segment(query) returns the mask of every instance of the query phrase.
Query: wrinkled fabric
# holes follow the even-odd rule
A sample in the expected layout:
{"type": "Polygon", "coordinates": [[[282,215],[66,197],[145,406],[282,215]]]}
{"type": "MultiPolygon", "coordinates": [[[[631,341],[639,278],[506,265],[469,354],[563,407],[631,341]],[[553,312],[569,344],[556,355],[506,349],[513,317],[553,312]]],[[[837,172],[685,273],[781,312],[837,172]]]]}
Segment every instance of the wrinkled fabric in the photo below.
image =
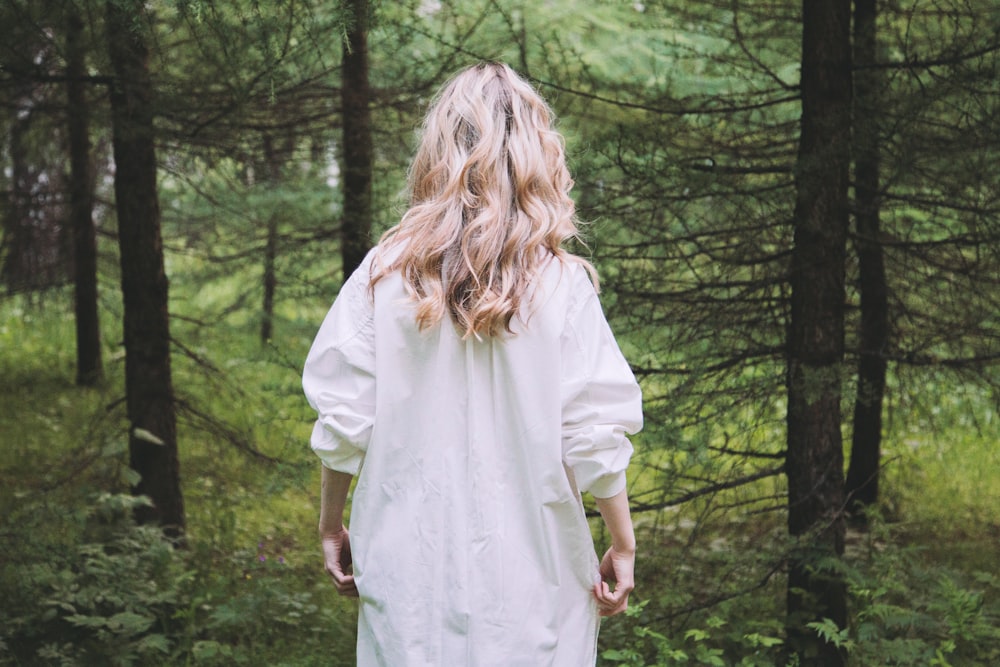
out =
{"type": "Polygon", "coordinates": [[[626,436],[642,428],[641,392],[613,337],[584,267],[550,259],[538,276],[532,298],[512,324],[516,335],[463,339],[449,321],[420,332],[399,272],[379,280],[372,296],[368,289],[372,253],[346,283],[321,327],[306,361],[303,383],[308,400],[318,414],[310,445],[326,467],[358,475],[349,522],[359,600],[358,666],[578,667],[595,664],[599,619],[591,588],[599,580],[598,563],[580,492],[608,498],[622,491],[632,448],[626,436]]]}

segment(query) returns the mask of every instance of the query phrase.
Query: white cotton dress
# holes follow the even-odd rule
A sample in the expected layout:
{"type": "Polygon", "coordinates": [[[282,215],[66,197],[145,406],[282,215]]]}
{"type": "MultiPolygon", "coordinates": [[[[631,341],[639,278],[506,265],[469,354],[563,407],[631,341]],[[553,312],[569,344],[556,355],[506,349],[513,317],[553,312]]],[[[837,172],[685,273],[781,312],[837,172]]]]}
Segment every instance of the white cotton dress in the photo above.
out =
{"type": "Polygon", "coordinates": [[[419,332],[399,272],[379,280],[372,300],[367,290],[371,254],[346,283],[321,327],[306,361],[303,384],[309,402],[319,413],[310,444],[327,468],[358,475],[349,523],[356,581],[360,599],[356,664],[362,667],[581,667],[595,664],[599,618],[591,587],[599,579],[598,562],[579,493],[609,498],[622,490],[632,448],[625,434],[641,429],[641,392],[615,341],[584,267],[550,258],[539,275],[531,302],[513,322],[515,335],[462,339],[450,322],[419,332]]]}

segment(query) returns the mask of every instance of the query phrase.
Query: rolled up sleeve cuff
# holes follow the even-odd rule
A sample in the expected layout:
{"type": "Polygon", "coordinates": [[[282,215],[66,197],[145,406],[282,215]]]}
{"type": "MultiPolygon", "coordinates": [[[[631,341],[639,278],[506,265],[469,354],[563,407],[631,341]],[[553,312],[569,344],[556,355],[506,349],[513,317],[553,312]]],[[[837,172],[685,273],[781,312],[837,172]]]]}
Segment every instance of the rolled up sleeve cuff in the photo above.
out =
{"type": "Polygon", "coordinates": [[[357,475],[364,460],[364,451],[344,440],[339,438],[323,425],[322,421],[318,420],[314,426],[310,442],[311,448],[319,458],[323,466],[335,471],[357,475]]]}
{"type": "Polygon", "coordinates": [[[596,498],[604,499],[612,497],[616,495],[626,488],[626,473],[623,471],[616,473],[606,475],[594,481],[589,488],[589,492],[596,498]]]}

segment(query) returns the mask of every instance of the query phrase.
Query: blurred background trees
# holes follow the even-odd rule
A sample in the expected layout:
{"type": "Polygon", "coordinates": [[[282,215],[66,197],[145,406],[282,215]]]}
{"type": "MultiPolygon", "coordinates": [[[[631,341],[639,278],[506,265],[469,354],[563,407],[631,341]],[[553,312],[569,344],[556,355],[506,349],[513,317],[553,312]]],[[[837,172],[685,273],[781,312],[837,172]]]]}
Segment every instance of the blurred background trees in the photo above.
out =
{"type": "MultiPolygon", "coordinates": [[[[1000,185],[993,166],[1000,152],[1000,17],[989,0],[805,4],[781,0],[544,3],[411,0],[399,3],[222,0],[7,2],[0,5],[0,146],[2,324],[18,342],[2,351],[13,403],[5,435],[26,444],[8,449],[4,476],[34,480],[2,497],[50,498],[52,485],[29,464],[42,436],[18,434],[15,415],[55,392],[94,425],[65,439],[96,489],[147,494],[152,503],[132,506],[138,520],[184,527],[192,548],[210,543],[216,567],[235,536],[268,512],[235,509],[242,499],[312,493],[297,375],[307,344],[345,274],[405,207],[405,173],[419,119],[435,89],[454,71],[479,59],[504,59],[530,78],[556,109],[565,136],[588,248],[603,277],[602,301],[645,390],[647,427],[637,442],[631,496],[647,544],[643,615],[611,625],[603,641],[635,651],[605,655],[608,664],[668,664],[674,650],[709,664],[772,664],[794,653],[804,664],[887,663],[876,634],[903,657],[904,630],[886,626],[859,636],[878,589],[844,549],[848,527],[904,517],[912,444],[955,426],[977,442],[995,443],[1000,349],[1000,185]],[[76,383],[95,387],[90,394],[50,388],[36,398],[16,387],[42,388],[34,363],[60,376],[69,350],[76,383]],[[721,614],[740,630],[730,639],[716,627],[697,658],[687,631],[721,614]],[[30,322],[70,311],[70,339],[30,322]],[[768,595],[760,624],[745,621],[757,590],[768,595]]],[[[167,641],[169,654],[195,649],[220,660],[240,642],[222,633],[167,641]]],[[[906,649],[988,661],[936,635],[906,649]]],[[[38,647],[19,634],[26,657],[38,647]]]]}

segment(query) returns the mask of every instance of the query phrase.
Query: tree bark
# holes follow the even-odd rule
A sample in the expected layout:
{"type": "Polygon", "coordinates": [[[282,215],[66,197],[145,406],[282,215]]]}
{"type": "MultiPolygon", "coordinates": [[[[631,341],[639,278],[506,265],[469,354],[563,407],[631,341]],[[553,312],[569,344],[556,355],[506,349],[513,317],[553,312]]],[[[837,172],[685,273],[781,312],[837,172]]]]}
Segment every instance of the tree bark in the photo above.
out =
{"type": "MultiPolygon", "coordinates": [[[[275,267],[277,252],[278,230],[278,214],[275,210],[268,217],[267,224],[263,271],[263,291],[262,316],[260,333],[261,343],[266,344],[273,338],[273,322],[274,300],[277,284],[277,280],[275,267]]],[[[280,183],[283,159],[275,149],[270,135],[263,135],[264,171],[266,182],[269,188],[274,188],[280,183]]]]}
{"type": "Polygon", "coordinates": [[[373,158],[367,42],[369,15],[369,0],[347,0],[346,4],[353,20],[343,47],[342,81],[341,92],[343,123],[343,183],[342,250],[343,277],[345,281],[362,261],[370,246],[370,235],[372,223],[372,196],[373,158]]]}
{"type": "Polygon", "coordinates": [[[26,137],[30,129],[31,114],[26,114],[22,117],[14,117],[10,125],[8,151],[11,175],[7,204],[4,208],[4,250],[3,265],[0,269],[0,274],[9,291],[27,290],[32,290],[31,276],[41,274],[36,265],[29,225],[25,222],[29,217],[31,201],[31,176],[28,164],[26,137]]]}
{"type": "MultiPolygon", "coordinates": [[[[3,93],[8,142],[4,149],[5,165],[10,183],[3,192],[2,211],[3,238],[0,247],[0,280],[10,292],[24,292],[31,302],[44,295],[45,290],[68,283],[72,273],[73,255],[64,194],[67,188],[64,155],[45,150],[52,146],[60,146],[65,139],[62,127],[53,127],[48,111],[63,104],[58,87],[49,85],[40,77],[22,76],[6,68],[10,63],[5,58],[3,93]]],[[[32,31],[11,48],[8,55],[16,54],[14,61],[29,62],[41,70],[53,60],[55,49],[50,37],[39,31],[32,31]]]]}
{"type": "Polygon", "coordinates": [[[84,24],[76,8],[68,9],[66,45],[67,77],[67,125],[71,172],[69,183],[70,207],[70,227],[72,231],[74,254],[75,315],[77,354],[77,367],[76,384],[83,386],[93,386],[102,379],[103,373],[98,307],[97,260],[96,230],[93,219],[93,178],[91,164],[89,126],[90,111],[83,78],[86,74],[82,40],[84,24]]]}
{"type": "Polygon", "coordinates": [[[185,524],[177,448],[175,402],[172,388],[168,304],[168,283],[164,268],[156,178],[157,168],[154,144],[152,87],[148,66],[148,51],[142,26],[136,19],[144,13],[142,0],[109,0],[106,5],[109,54],[115,77],[110,94],[115,166],[115,191],[118,222],[124,315],[124,340],[126,355],[126,404],[130,427],[129,446],[131,467],[141,476],[132,492],[150,497],[153,506],[141,508],[136,515],[140,522],[161,524],[168,534],[181,535],[185,524]]]}
{"type": "Polygon", "coordinates": [[[855,220],[859,269],[860,317],[857,393],[854,409],[851,455],[846,484],[848,507],[855,519],[863,525],[865,518],[863,510],[877,502],[879,477],[883,402],[886,384],[888,333],[888,308],[887,285],[882,246],[879,240],[880,229],[879,132],[877,120],[879,89],[881,78],[879,69],[870,66],[876,62],[877,37],[876,28],[877,9],[876,0],[855,0],[854,24],[855,96],[854,104],[855,220]]]}
{"type": "Polygon", "coordinates": [[[821,560],[842,555],[844,544],[843,497],[843,458],[841,432],[840,376],[844,353],[845,262],[847,233],[851,95],[850,0],[803,1],[803,24],[801,80],[802,116],[795,179],[794,244],[790,267],[791,305],[787,344],[787,425],[788,529],[801,545],[790,557],[787,599],[789,647],[808,665],[844,665],[846,654],[820,638],[805,624],[829,617],[842,629],[847,623],[846,588],[838,571],[823,566],[821,560]]]}
{"type": "Polygon", "coordinates": [[[262,317],[260,333],[261,343],[266,345],[273,337],[274,300],[277,284],[275,266],[277,251],[277,216],[272,216],[268,219],[267,228],[267,234],[265,246],[263,273],[263,292],[262,317]]]}

